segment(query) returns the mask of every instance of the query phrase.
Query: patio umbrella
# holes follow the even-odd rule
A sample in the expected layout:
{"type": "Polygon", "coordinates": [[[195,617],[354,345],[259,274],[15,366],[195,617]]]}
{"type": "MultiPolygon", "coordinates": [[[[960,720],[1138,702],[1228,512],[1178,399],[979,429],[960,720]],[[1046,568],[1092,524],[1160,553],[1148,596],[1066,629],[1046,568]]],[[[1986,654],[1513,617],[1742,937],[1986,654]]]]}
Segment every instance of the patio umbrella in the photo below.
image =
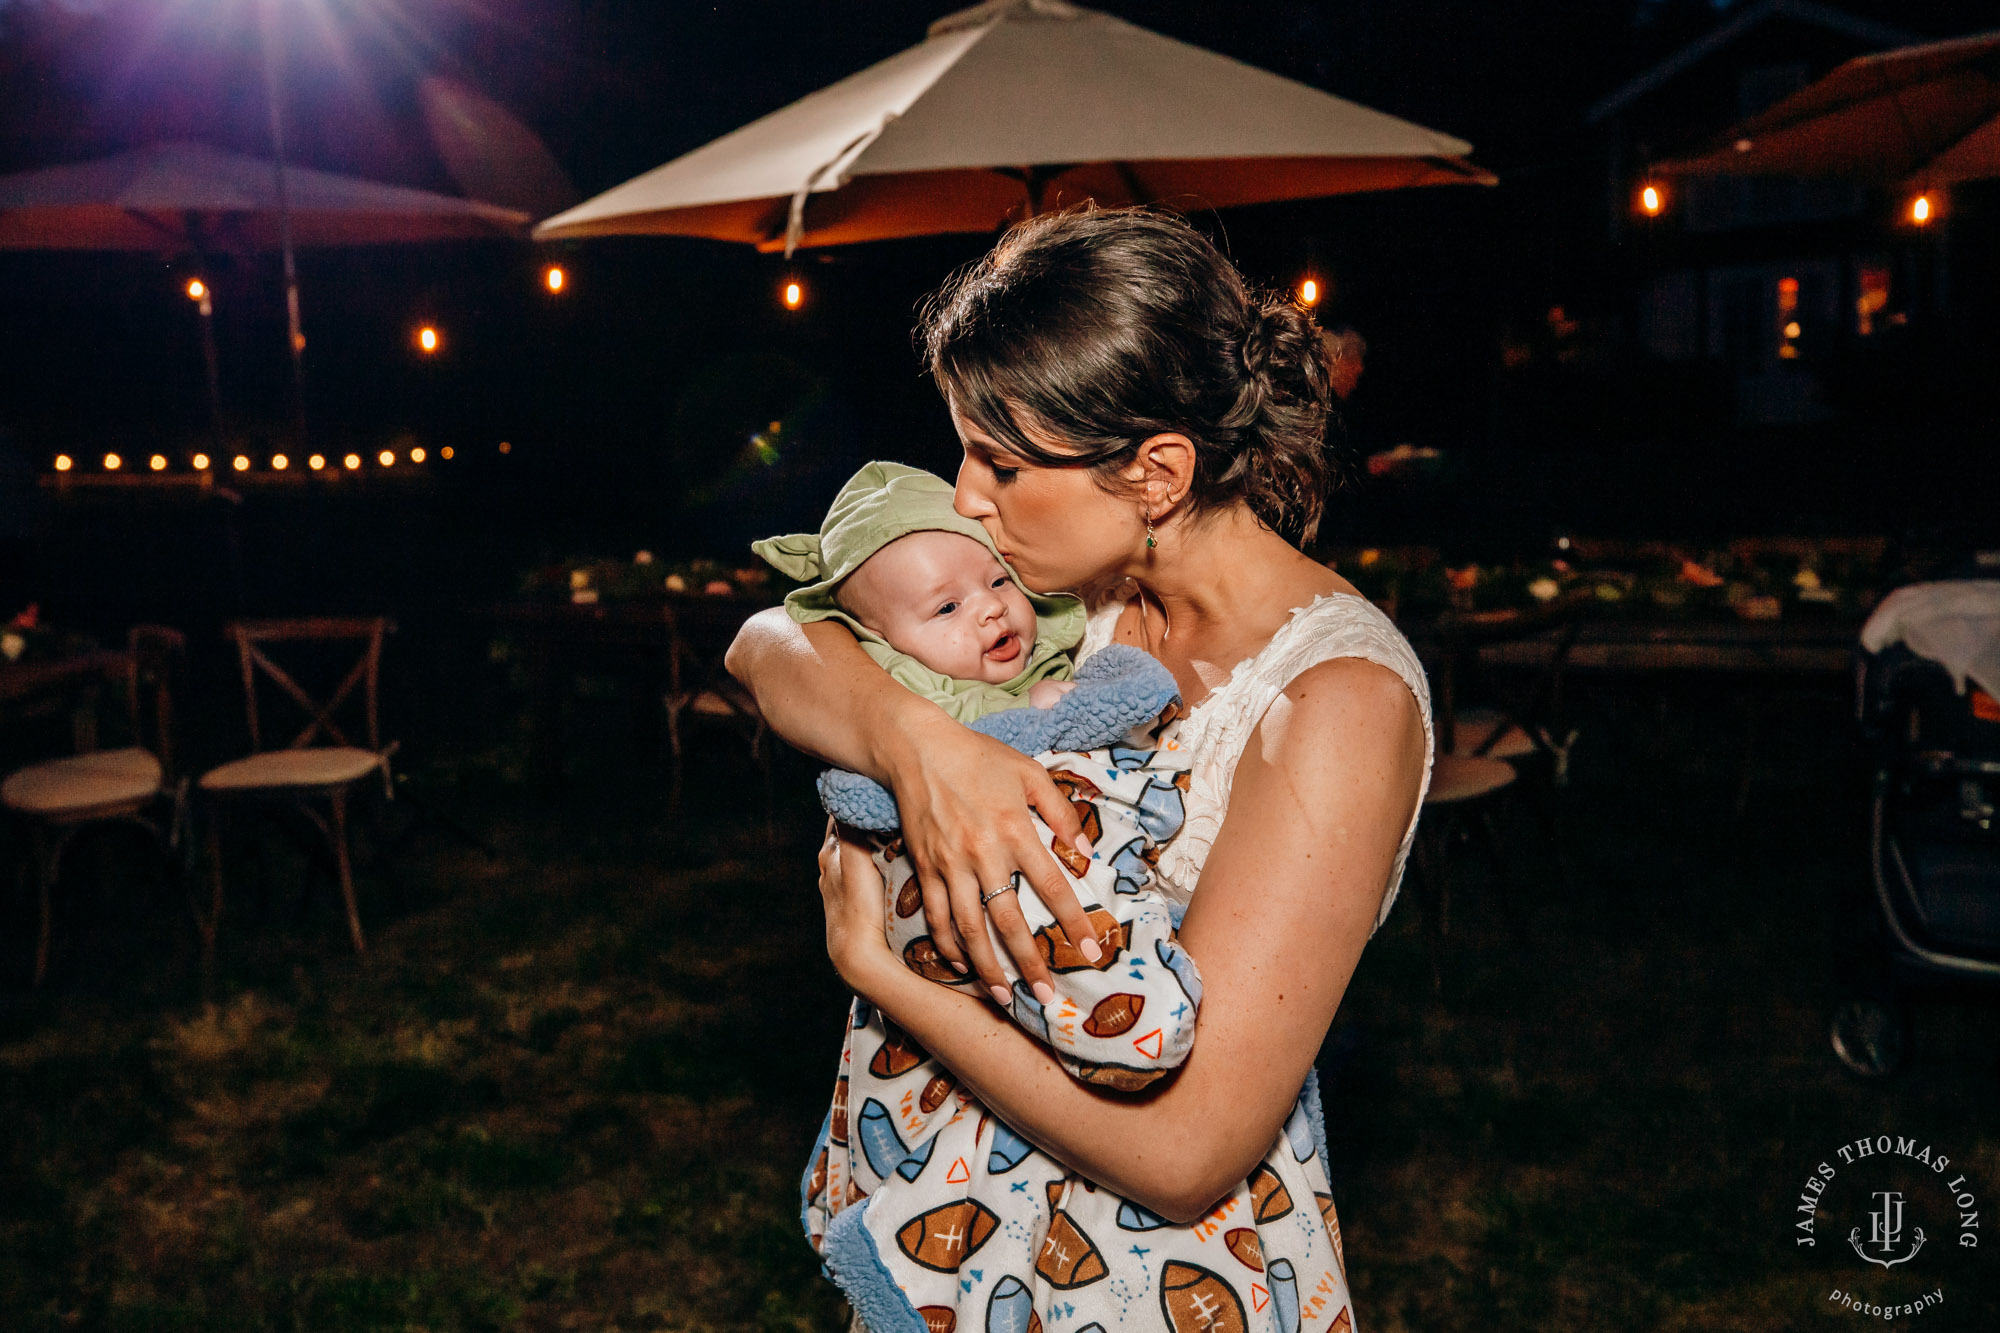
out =
{"type": "Polygon", "coordinates": [[[932,24],[927,40],[540,224],[537,240],[646,232],[748,242],[768,251],[931,234],[992,232],[1013,217],[1089,198],[1105,205],[1165,201],[1193,207],[1213,207],[1439,184],[1492,184],[1495,177],[1465,160],[1470,144],[1062,0],[993,0],[932,24]]]}
{"type": "Polygon", "coordinates": [[[1874,183],[1906,183],[1919,189],[2000,175],[2000,31],[1894,50],[1856,58],[1723,134],[1706,150],[1657,165],[1655,170],[1667,175],[1776,175],[1835,178],[1874,183]]]}
{"type": "MultiPolygon", "coordinates": [[[[267,250],[278,247],[278,206],[271,162],[191,143],[157,143],[103,159],[0,176],[0,248],[149,251],[166,253],[267,250]]],[[[488,203],[292,166],[287,172],[294,242],[300,246],[346,246],[521,235],[532,220],[527,214],[488,203]]]]}

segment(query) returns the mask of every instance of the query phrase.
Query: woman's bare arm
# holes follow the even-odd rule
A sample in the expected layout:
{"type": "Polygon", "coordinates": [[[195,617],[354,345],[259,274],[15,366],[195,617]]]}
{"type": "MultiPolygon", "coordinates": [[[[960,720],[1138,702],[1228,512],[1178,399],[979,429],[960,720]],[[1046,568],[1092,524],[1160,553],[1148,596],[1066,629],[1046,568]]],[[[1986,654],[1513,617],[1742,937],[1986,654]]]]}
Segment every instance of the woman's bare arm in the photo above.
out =
{"type": "Polygon", "coordinates": [[[1052,832],[1088,850],[1076,812],[1037,762],[951,719],[942,709],[898,684],[865,653],[850,632],[835,621],[795,624],[781,607],[755,614],[738,633],[725,658],[725,668],[748,689],[772,729],[795,747],[841,768],[865,774],[889,787],[896,797],[904,838],[918,875],[933,941],[946,959],[963,971],[968,964],[986,985],[1004,995],[1008,984],[983,924],[989,917],[1028,985],[1047,985],[1051,977],[1012,894],[1003,892],[1018,869],[1073,940],[1090,940],[1090,924],[1049,849],[1041,843],[1027,812],[1033,808],[1052,832]]]}
{"type": "MultiPolygon", "coordinates": [[[[880,899],[879,881],[851,894],[828,884],[829,948],[847,980],[945,1064],[1007,1124],[1082,1174],[1173,1221],[1189,1222],[1245,1177],[1278,1136],[1375,922],[1383,889],[1418,796],[1426,746],[1415,702],[1395,674],[1360,660],[1324,663],[1301,675],[1267,713],[1236,769],[1229,812],[1180,933],[1206,984],[1193,1053],[1178,1076],[1156,1093],[1135,1100],[1096,1093],[1069,1080],[1045,1051],[984,1005],[883,964],[887,949],[867,950],[866,898],[880,899]]],[[[872,867],[848,851],[839,878],[867,880],[872,867]]]]}

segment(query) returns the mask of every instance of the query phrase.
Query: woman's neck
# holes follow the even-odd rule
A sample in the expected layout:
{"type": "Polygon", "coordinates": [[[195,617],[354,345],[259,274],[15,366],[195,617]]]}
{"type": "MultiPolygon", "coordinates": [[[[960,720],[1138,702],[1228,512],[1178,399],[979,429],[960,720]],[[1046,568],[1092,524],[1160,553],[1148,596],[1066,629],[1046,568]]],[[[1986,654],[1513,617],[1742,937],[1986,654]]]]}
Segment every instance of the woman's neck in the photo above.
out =
{"type": "Polygon", "coordinates": [[[1238,506],[1160,532],[1158,545],[1135,561],[1130,573],[1143,591],[1151,639],[1165,643],[1176,656],[1209,657],[1212,651],[1236,652],[1239,639],[1265,639],[1292,609],[1321,593],[1347,589],[1344,581],[1259,522],[1246,506],[1238,506]]]}

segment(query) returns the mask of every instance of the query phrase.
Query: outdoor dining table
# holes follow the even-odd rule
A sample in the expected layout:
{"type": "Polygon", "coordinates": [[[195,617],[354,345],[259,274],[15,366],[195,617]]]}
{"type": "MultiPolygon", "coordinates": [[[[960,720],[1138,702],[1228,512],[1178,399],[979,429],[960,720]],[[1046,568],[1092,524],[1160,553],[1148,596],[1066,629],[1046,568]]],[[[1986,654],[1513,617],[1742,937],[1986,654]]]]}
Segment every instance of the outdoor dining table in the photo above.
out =
{"type": "Polygon", "coordinates": [[[95,704],[98,690],[104,682],[125,678],[131,672],[133,659],[129,653],[116,650],[87,649],[35,660],[10,662],[0,666],[0,703],[10,714],[42,704],[70,707],[73,739],[78,753],[97,748],[95,704]]]}
{"type": "MultiPolygon", "coordinates": [[[[1778,675],[1849,674],[1862,621],[1840,614],[1772,620],[1688,621],[1594,618],[1583,621],[1568,652],[1566,670],[1641,673],[1705,672],[1719,674],[1778,675]]],[[[1558,635],[1550,632],[1483,644],[1476,651],[1481,666],[1540,668],[1548,664],[1557,650],[1558,635]]]]}
{"type": "Polygon", "coordinates": [[[482,615],[519,644],[526,670],[530,704],[530,774],[537,783],[550,787],[561,784],[564,771],[564,699],[579,676],[598,672],[623,681],[632,699],[635,740],[645,757],[657,756],[665,720],[663,699],[674,677],[674,656],[679,652],[683,674],[711,675],[720,670],[721,658],[746,618],[768,605],[764,600],[733,595],[692,593],[636,600],[582,604],[566,601],[520,599],[489,606],[482,615]]]}

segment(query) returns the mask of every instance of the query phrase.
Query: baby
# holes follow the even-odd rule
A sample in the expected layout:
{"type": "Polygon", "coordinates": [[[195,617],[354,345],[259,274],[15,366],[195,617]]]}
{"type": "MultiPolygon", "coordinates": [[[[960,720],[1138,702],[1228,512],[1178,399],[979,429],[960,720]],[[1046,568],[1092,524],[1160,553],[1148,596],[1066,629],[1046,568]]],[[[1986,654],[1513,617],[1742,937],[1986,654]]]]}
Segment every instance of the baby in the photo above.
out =
{"type": "Polygon", "coordinates": [[[807,584],[786,598],[786,610],[800,623],[836,618],[855,632],[864,649],[900,683],[937,703],[959,721],[970,722],[996,711],[1027,706],[1051,707],[1073,674],[1068,653],[1081,641],[1085,614],[1075,597],[1033,595],[1012,576],[981,525],[954,512],[952,485],[935,475],[896,463],[866,464],[838,493],[819,532],[759,540],[751,549],[781,572],[807,584]]]}
{"type": "MultiPolygon", "coordinates": [[[[1181,827],[1188,766],[1174,729],[1180,706],[1170,673],[1138,649],[1108,646],[1075,671],[1068,655],[1081,641],[1085,613],[1076,598],[1033,594],[1015,579],[980,525],[955,513],[948,481],[898,464],[869,463],[839,493],[820,532],[769,539],[752,548],[782,572],[807,584],[785,602],[794,620],[840,619],[890,675],[968,724],[1037,758],[1071,801],[1093,850],[1086,854],[1037,824],[1098,936],[1071,942],[1023,876],[1014,878],[1015,896],[1055,983],[1029,989],[992,936],[1012,991],[991,993],[947,966],[931,940],[891,794],[864,777],[836,771],[821,777],[822,802],[846,828],[872,832],[887,897],[886,936],[910,968],[929,979],[995,1001],[1082,1083],[1129,1093],[1146,1088],[1184,1062],[1192,1047],[1202,982],[1174,935],[1175,914],[1152,879],[1159,851],[1181,827]]],[[[872,1327],[975,1325],[997,1290],[1075,1290],[1103,1268],[1081,1263],[1073,1176],[981,1111],[947,1071],[869,1004],[854,1001],[833,1102],[803,1186],[802,1221],[831,1272],[872,1327]]],[[[1117,1225],[1159,1226],[1136,1212],[1117,1225]]]]}
{"type": "MultiPolygon", "coordinates": [[[[1040,635],[1035,608],[997,556],[978,541],[960,532],[928,530],[909,533],[882,546],[841,583],[834,594],[837,605],[896,650],[950,681],[952,694],[973,701],[959,712],[963,722],[994,708],[1019,705],[1020,678],[1039,675],[1026,671],[1040,635]],[[987,685],[1008,697],[969,687],[987,685]]],[[[1074,683],[1049,674],[1031,680],[1024,701],[1038,708],[1050,708],[1074,683]]]]}

